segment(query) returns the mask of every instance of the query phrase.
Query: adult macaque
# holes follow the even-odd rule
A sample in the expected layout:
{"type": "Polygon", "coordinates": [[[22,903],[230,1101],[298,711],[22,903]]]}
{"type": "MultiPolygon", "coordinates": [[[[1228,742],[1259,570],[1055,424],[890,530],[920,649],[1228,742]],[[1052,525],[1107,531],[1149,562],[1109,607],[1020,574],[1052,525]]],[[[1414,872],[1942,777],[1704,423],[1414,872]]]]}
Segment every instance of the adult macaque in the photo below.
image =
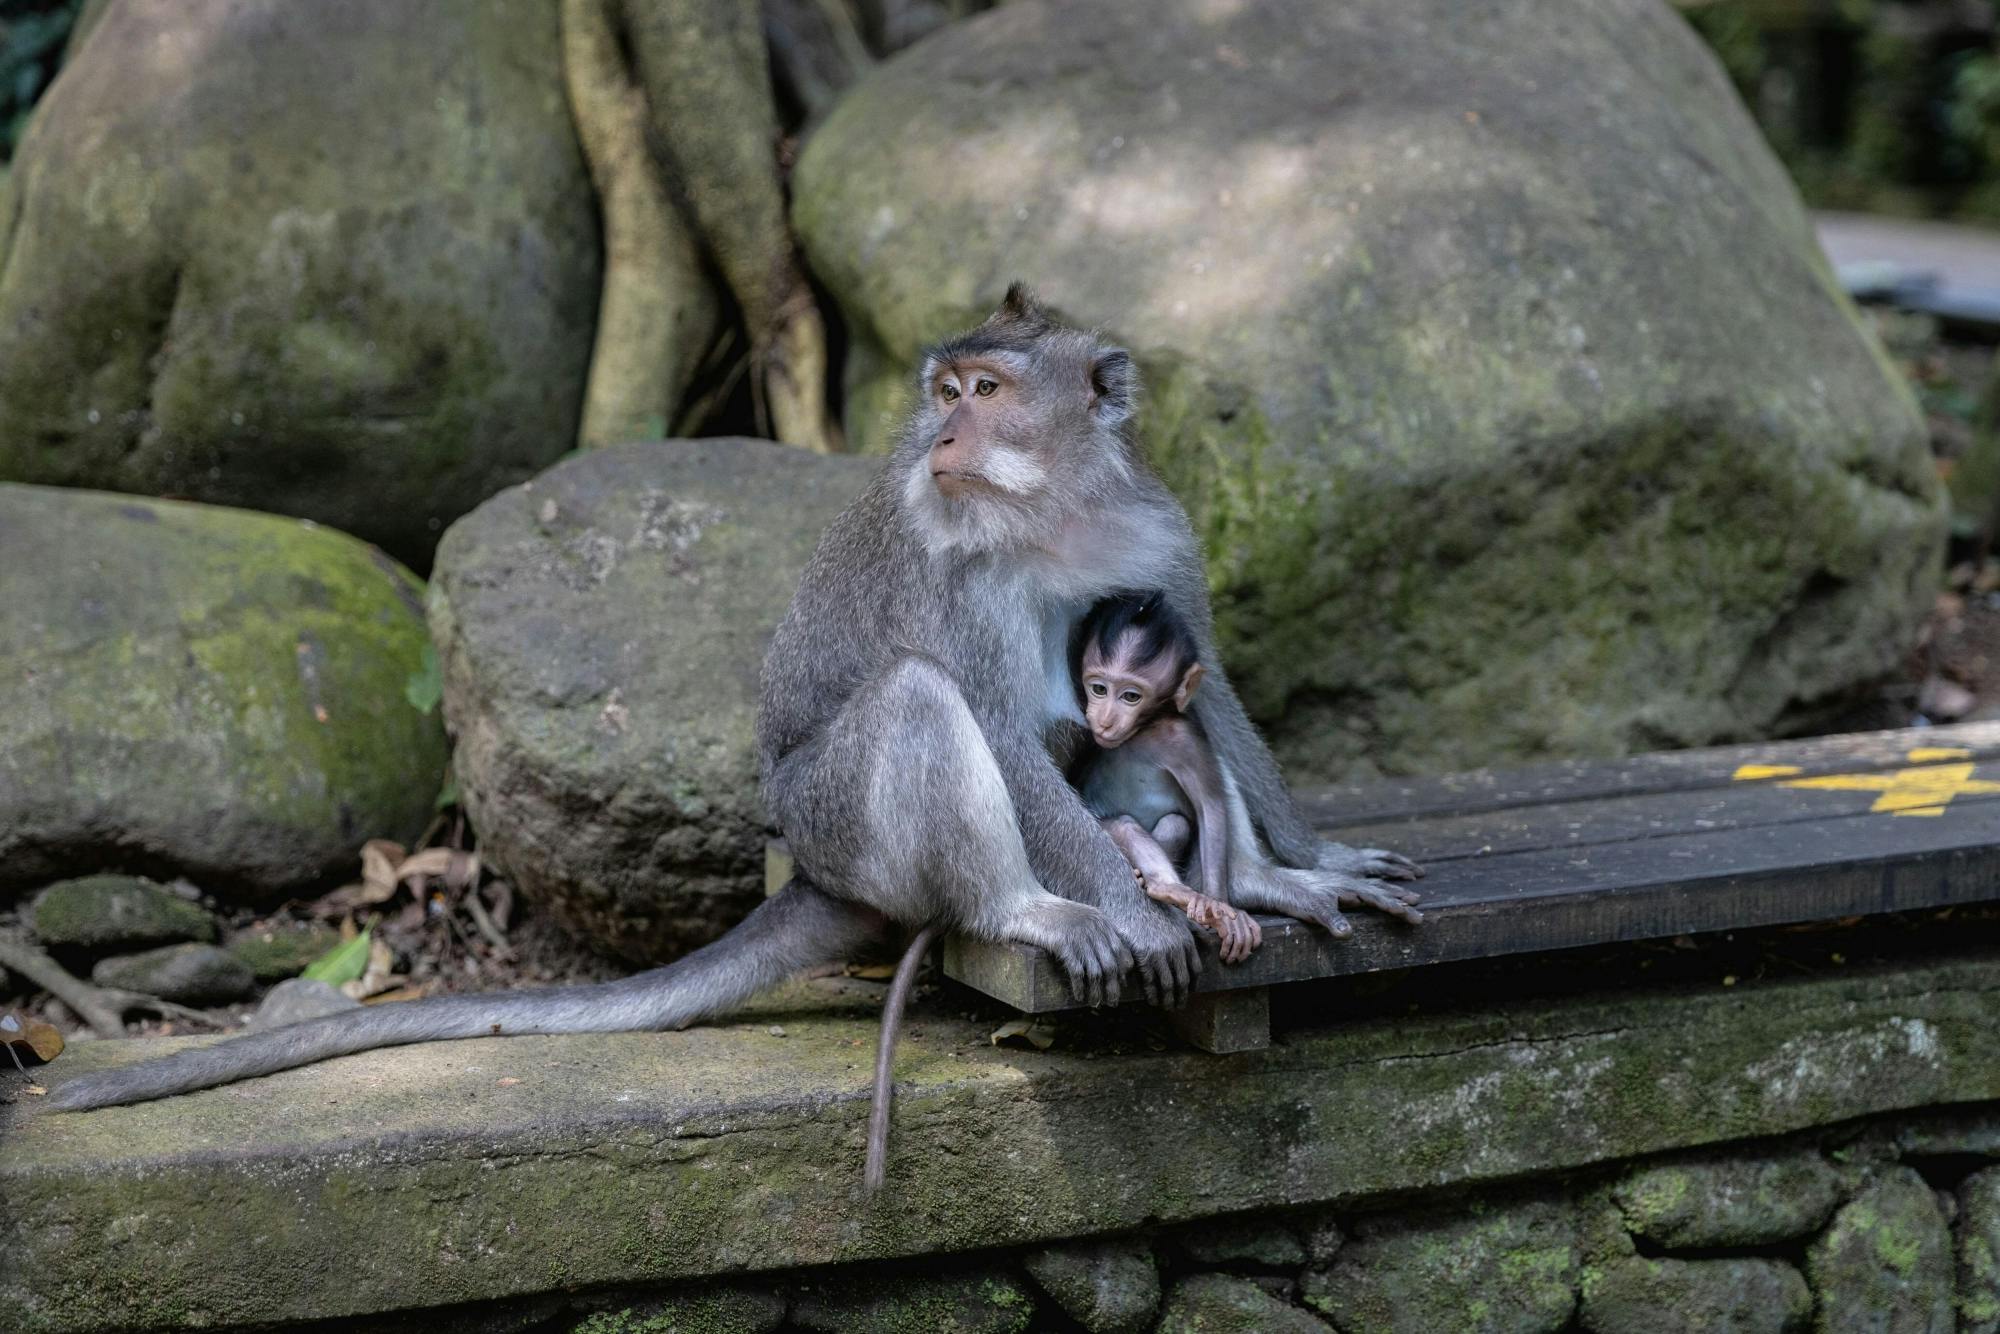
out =
{"type": "Polygon", "coordinates": [[[1359,902],[1416,921],[1413,892],[1388,882],[1420,874],[1398,854],[1326,844],[1312,834],[1216,661],[1201,557],[1184,512],[1141,460],[1130,429],[1139,391],[1129,355],[1088,333],[1060,326],[1019,286],[987,321],[924,357],[917,406],[884,470],[824,535],[766,657],[758,735],[764,797],[797,862],[795,879],[721,939],[665,967],[597,986],[434,998],[322,1018],[63,1082],[48,1101],[68,1110],[136,1101],[242,1079],[364,1049],[445,1038],[677,1028],[710,1017],[803,970],[844,959],[893,927],[946,929],[1031,943],[1052,952],[1083,1002],[1111,1003],[1133,964],[1149,998],[1179,1003],[1199,965],[1187,918],[1139,894],[1120,852],[1064,776],[1082,730],[1068,657],[1071,630],[1097,600],[1122,588],[1160,588],[1186,622],[1208,677],[1192,707],[1221,772],[1230,824],[1229,898],[1240,907],[1288,913],[1345,932],[1340,907],[1359,902]]]}
{"type": "Polygon", "coordinates": [[[1189,710],[1205,674],[1192,637],[1158,594],[1120,594],[1097,604],[1083,626],[1079,673],[1086,722],[1096,746],[1086,751],[1073,775],[1085,802],[1130,863],[1147,896],[1182,910],[1191,922],[1216,932],[1224,963],[1242,962],[1262,941],[1256,920],[1227,903],[1228,819],[1221,771],[1189,710]],[[1202,893],[1184,885],[1176,868],[1192,846],[1197,852],[1202,893]]]}

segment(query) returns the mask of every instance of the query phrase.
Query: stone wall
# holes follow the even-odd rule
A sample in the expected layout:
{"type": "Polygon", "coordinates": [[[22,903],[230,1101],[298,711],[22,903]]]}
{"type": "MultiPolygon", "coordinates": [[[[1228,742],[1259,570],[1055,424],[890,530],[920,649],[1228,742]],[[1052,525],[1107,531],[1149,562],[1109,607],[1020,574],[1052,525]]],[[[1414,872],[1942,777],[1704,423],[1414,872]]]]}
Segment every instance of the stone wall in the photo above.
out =
{"type": "MultiPolygon", "coordinates": [[[[1485,994],[1451,985],[1449,968],[1290,993],[1271,1050],[1214,1058],[1171,1045],[1144,1010],[1062,1020],[1050,1051],[991,1045],[998,1015],[950,988],[926,996],[902,1053],[888,1189],[871,1204],[857,1191],[879,983],[828,978],[780,993],[735,1023],[679,1033],[477,1040],[370,1053],[198,1095],[84,1114],[34,1115],[11,1073],[0,1077],[0,1329],[269,1328],[572,1332],[1053,1330],[1276,1331],[1996,1331],[2000,1314],[2000,956],[1954,921],[1961,954],[1847,965],[1860,940],[1815,936],[1813,976],[1788,959],[1760,981],[1754,972],[1689,981],[1723,959],[1689,945],[1682,977],[1647,989],[1517,998],[1531,972],[1501,969],[1485,994]]],[[[89,1043],[67,1053],[44,1081],[149,1055],[143,1043],[89,1043]]]]}
{"type": "MultiPolygon", "coordinates": [[[[1340,1331],[1344,1334],[1445,1334],[1450,1331],[1622,1334],[1679,1334],[1686,1331],[1994,1331],[2000,1323],[2000,1105],[1988,1104],[1852,1123],[1820,1132],[1643,1160],[1616,1169],[1486,1191],[1429,1193],[1338,1208],[1256,1211],[1039,1247],[872,1266],[563,1299],[513,1315],[533,1328],[595,1334],[674,1330],[973,1331],[1340,1331]]],[[[498,1311],[460,1311],[468,1329],[495,1328],[498,1311]]]]}

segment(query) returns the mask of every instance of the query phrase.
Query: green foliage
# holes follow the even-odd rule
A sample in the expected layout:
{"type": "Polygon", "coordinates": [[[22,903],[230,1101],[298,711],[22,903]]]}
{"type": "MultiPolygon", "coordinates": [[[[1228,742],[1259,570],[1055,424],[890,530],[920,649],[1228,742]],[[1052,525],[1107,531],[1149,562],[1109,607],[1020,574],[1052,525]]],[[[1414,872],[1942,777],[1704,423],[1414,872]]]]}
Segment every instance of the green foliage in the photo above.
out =
{"type": "Polygon", "coordinates": [[[442,696],[441,670],[435,645],[427,642],[423,647],[421,665],[406,680],[404,694],[409,703],[427,717],[437,708],[442,696]]]}
{"type": "Polygon", "coordinates": [[[363,930],[350,940],[345,941],[329,950],[304,969],[300,975],[305,979],[322,981],[336,987],[360,978],[366,969],[370,949],[371,931],[363,930]]]}
{"type": "Polygon", "coordinates": [[[63,47],[81,6],[81,0],[3,0],[0,4],[0,161],[11,159],[15,145],[19,142],[34,104],[52,80],[61,57],[63,47]]]}

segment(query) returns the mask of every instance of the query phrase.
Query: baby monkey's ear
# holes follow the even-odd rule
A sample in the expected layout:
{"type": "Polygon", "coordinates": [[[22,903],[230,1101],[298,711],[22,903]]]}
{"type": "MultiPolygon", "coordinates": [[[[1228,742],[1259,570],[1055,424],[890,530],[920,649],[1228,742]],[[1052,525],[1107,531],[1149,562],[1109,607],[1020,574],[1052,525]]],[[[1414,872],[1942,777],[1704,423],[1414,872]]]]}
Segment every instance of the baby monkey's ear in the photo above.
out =
{"type": "Polygon", "coordinates": [[[1188,712],[1192,700],[1205,674],[1205,668],[1198,662],[1189,666],[1183,675],[1175,691],[1174,700],[1176,710],[1184,715],[1188,712]]]}

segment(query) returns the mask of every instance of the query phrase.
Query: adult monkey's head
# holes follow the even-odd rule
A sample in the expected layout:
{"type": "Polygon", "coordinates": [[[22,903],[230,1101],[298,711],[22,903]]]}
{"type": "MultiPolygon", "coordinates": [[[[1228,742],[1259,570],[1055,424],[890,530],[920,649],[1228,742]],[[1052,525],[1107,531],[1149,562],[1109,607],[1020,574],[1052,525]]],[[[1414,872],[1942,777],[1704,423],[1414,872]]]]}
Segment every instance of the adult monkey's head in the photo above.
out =
{"type": "Polygon", "coordinates": [[[1136,459],[1130,428],[1138,397],[1138,376],[1128,353],[1087,333],[1055,322],[1024,284],[1015,283],[999,308],[980,325],[929,350],[921,363],[917,404],[897,454],[906,468],[903,497],[932,549],[987,550],[1051,542],[1067,522],[1129,488],[1136,459]]]}

